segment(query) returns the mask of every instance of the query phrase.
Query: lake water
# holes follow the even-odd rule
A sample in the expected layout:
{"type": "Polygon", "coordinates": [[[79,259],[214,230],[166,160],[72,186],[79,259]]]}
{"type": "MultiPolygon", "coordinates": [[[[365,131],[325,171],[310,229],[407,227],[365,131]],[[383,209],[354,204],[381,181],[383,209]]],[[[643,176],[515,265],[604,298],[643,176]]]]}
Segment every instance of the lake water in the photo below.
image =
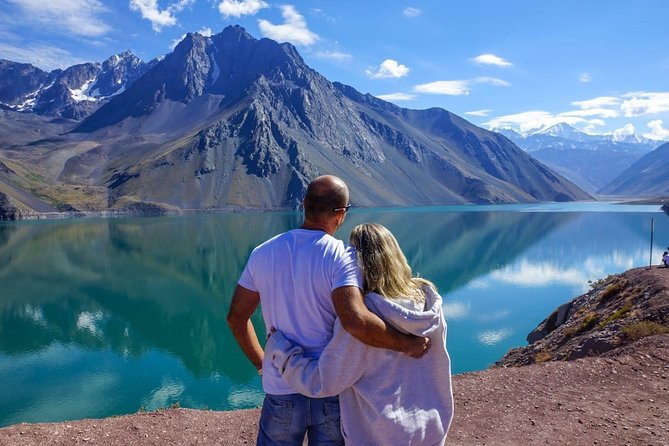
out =
{"type": "MultiPolygon", "coordinates": [[[[300,213],[224,213],[158,218],[0,223],[0,427],[20,422],[39,422],[109,416],[165,407],[178,402],[183,407],[223,410],[254,407],[262,403],[261,381],[236,344],[224,322],[234,287],[251,249],[271,236],[300,225],[300,213]]],[[[654,264],[669,241],[669,219],[655,206],[626,206],[599,203],[495,206],[461,206],[397,209],[353,210],[336,236],[346,239],[353,225],[371,220],[387,226],[397,237],[415,272],[435,282],[443,296],[448,326],[448,343],[454,374],[488,367],[512,347],[524,345],[527,333],[560,304],[588,290],[588,281],[649,263],[651,217],[655,219],[654,264]]],[[[265,333],[258,313],[253,317],[260,336],[265,333]]]]}

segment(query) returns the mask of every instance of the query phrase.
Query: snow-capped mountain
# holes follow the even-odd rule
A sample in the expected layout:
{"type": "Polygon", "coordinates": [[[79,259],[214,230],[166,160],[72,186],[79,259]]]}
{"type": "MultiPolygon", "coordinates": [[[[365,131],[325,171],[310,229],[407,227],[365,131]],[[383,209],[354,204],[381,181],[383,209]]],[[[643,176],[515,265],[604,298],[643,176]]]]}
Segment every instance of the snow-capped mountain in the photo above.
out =
{"type": "Polygon", "coordinates": [[[90,114],[110,98],[121,93],[154,63],[146,64],[129,51],[112,56],[101,63],[85,63],[72,66],[64,70],[55,70],[48,73],[29,64],[22,64],[0,59],[0,103],[16,111],[57,116],[74,119],[80,119],[90,114]]]}
{"type": "Polygon", "coordinates": [[[656,147],[666,141],[661,141],[653,140],[646,138],[635,133],[630,134],[613,134],[603,135],[609,138],[613,142],[632,144],[646,145],[650,145],[656,147]]]}
{"type": "Polygon", "coordinates": [[[521,134],[511,129],[495,129],[524,150],[588,192],[595,193],[631,166],[637,160],[663,143],[663,141],[654,141],[632,133],[620,133],[593,135],[582,132],[565,123],[560,123],[555,125],[521,134]]]}
{"type": "Polygon", "coordinates": [[[566,139],[578,141],[582,141],[587,140],[590,135],[579,131],[573,127],[565,123],[560,123],[531,132],[526,136],[535,135],[544,135],[553,137],[566,139]]]}
{"type": "Polygon", "coordinates": [[[607,148],[615,151],[624,150],[636,150],[626,145],[640,146],[635,148],[646,153],[664,142],[652,140],[636,134],[631,129],[631,133],[613,133],[594,135],[583,132],[565,123],[559,123],[554,125],[531,130],[524,133],[520,133],[508,128],[492,129],[506,136],[514,142],[522,142],[521,147],[528,151],[540,150],[548,146],[553,147],[571,148],[589,150],[601,150],[606,149],[605,143],[611,143],[614,145],[607,148]],[[575,142],[583,143],[586,145],[572,144],[575,142]],[[615,144],[623,144],[617,148],[615,144]]]}

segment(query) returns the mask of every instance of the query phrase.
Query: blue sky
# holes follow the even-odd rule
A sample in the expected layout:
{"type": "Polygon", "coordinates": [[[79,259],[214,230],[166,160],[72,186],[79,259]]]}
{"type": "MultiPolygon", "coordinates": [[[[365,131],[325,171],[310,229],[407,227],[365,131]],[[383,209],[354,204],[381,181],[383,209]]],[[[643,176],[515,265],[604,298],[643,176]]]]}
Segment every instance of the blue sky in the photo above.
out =
{"type": "Polygon", "coordinates": [[[217,33],[230,24],[241,24],[256,38],[267,37],[294,43],[308,64],[332,81],[339,81],[408,108],[442,107],[484,127],[509,127],[523,131],[564,121],[590,133],[635,133],[656,139],[669,139],[669,0],[543,0],[394,1],[303,0],[277,3],[265,0],[0,0],[0,58],[28,62],[47,70],[85,61],[101,61],[128,48],[145,61],[169,52],[185,32],[217,33]]]}

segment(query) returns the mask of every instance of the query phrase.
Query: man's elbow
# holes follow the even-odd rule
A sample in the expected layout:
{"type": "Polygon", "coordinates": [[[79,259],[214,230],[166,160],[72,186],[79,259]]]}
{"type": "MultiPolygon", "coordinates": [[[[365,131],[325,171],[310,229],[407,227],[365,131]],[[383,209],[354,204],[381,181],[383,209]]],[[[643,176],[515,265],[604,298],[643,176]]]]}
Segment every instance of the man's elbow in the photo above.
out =
{"type": "Polygon", "coordinates": [[[229,312],[226,318],[226,321],[230,329],[234,332],[238,330],[242,327],[247,323],[247,320],[232,312],[229,312]]]}
{"type": "Polygon", "coordinates": [[[359,339],[367,337],[368,331],[364,318],[357,315],[350,315],[344,318],[340,318],[340,320],[344,329],[353,336],[359,339]]]}

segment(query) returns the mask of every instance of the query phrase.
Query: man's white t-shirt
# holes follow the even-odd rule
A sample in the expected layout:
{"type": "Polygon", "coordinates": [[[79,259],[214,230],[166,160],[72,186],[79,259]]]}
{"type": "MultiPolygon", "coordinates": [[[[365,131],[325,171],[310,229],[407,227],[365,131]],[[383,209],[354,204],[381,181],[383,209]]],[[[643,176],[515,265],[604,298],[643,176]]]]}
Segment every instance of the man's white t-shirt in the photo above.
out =
{"type": "MultiPolygon", "coordinates": [[[[268,332],[271,326],[282,332],[289,340],[302,346],[307,356],[318,358],[332,337],[336,315],[331,296],[333,290],[343,286],[356,286],[362,289],[362,281],[353,248],[345,246],[343,242],[320,230],[294,229],[268,240],[253,250],[238,283],[242,287],[260,294],[263,318],[268,332]]],[[[263,388],[266,393],[278,395],[296,393],[283,380],[266,356],[263,365],[263,388]]]]}

